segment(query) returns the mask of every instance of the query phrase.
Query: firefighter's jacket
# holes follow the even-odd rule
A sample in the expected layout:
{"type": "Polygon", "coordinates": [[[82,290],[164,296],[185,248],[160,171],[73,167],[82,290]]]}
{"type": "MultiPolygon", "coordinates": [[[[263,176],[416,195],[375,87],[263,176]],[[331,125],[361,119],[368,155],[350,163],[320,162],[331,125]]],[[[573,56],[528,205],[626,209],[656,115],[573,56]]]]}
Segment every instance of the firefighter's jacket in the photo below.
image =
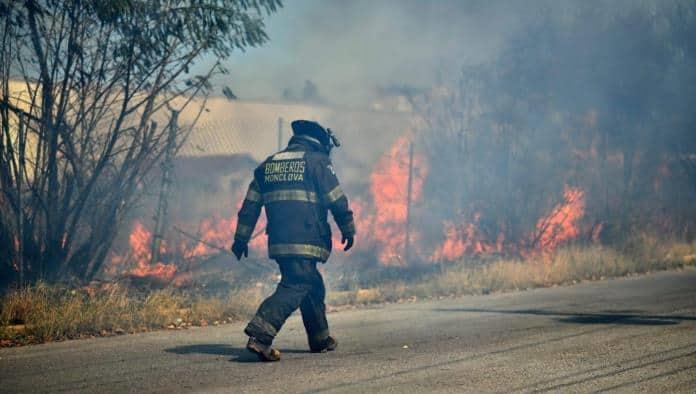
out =
{"type": "Polygon", "coordinates": [[[268,250],[271,259],[294,257],[306,258],[324,262],[328,259],[331,251],[331,230],[327,220],[327,213],[329,209],[343,236],[349,237],[355,235],[355,227],[348,201],[339,184],[328,155],[310,143],[293,139],[287,149],[268,157],[254,172],[254,177],[238,215],[238,221],[234,241],[247,243],[251,237],[262,207],[265,207],[267,219],[268,250]]]}

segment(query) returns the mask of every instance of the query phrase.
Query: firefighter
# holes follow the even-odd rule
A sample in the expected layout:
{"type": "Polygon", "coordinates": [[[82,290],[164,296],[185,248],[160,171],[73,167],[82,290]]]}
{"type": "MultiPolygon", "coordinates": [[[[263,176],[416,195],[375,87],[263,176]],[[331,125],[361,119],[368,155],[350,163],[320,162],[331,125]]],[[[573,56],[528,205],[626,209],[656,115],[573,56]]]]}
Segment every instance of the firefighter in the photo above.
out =
{"type": "Polygon", "coordinates": [[[238,215],[238,220],[232,250],[238,260],[248,256],[248,244],[263,206],[266,213],[269,257],[278,263],[282,278],[274,293],[261,303],[255,315],[244,330],[249,337],[247,349],[256,354],[263,361],[276,361],[280,359],[280,351],[271,347],[274,338],[288,317],[299,307],[308,339],[309,347],[312,352],[333,351],[337,346],[337,341],[330,335],[325,310],[325,289],[322,277],[317,268],[317,262],[325,263],[329,257],[332,246],[331,230],[327,220],[329,209],[341,232],[345,252],[353,246],[356,229],[347,198],[340,186],[329,157],[332,148],[341,145],[329,129],[325,129],[315,121],[296,120],[291,123],[293,134],[286,149],[267,158],[254,172],[254,177],[238,215]]]}

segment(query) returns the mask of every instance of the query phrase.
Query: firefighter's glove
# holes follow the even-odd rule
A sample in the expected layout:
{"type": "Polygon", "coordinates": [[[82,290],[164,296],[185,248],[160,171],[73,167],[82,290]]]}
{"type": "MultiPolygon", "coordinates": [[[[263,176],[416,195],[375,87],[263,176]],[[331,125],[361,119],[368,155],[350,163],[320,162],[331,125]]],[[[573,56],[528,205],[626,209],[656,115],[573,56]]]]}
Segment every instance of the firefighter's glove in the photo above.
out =
{"type": "Polygon", "coordinates": [[[243,243],[235,240],[232,245],[231,250],[238,260],[238,261],[241,260],[243,254],[244,257],[248,257],[248,245],[247,243],[243,243]]]}
{"type": "Polygon", "coordinates": [[[347,251],[352,248],[352,247],[354,243],[354,236],[350,235],[352,236],[343,236],[342,239],[341,243],[344,245],[344,251],[347,251]]]}

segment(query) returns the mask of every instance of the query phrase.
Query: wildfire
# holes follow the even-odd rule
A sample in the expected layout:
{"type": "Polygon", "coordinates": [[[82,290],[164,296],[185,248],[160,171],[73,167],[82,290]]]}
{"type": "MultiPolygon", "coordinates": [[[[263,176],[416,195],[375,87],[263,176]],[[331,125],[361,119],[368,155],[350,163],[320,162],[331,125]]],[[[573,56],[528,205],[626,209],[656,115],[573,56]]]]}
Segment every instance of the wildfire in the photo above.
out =
{"type": "MultiPolygon", "coordinates": [[[[411,185],[410,210],[416,209],[423,198],[423,188],[428,172],[428,159],[416,150],[410,158],[411,138],[404,135],[379,159],[370,177],[369,195],[351,196],[351,203],[360,237],[356,250],[373,252],[380,265],[406,265],[407,232],[409,212],[409,176],[411,185]]],[[[536,222],[535,226],[520,240],[506,239],[506,234],[500,228],[498,235],[492,235],[481,226],[483,214],[479,211],[471,215],[462,215],[442,222],[443,240],[438,245],[426,244],[415,219],[410,228],[410,255],[420,260],[434,262],[458,260],[462,257],[504,252],[525,254],[552,251],[563,243],[580,235],[579,223],[585,212],[585,192],[581,188],[565,186],[562,200],[536,222]]],[[[127,257],[113,256],[112,266],[123,267],[123,263],[134,264],[134,268],[125,269],[127,275],[142,277],[154,277],[175,283],[186,276],[187,272],[177,272],[177,266],[226,251],[233,239],[237,221],[235,209],[231,217],[211,217],[198,222],[197,231],[191,233],[180,231],[184,236],[178,241],[162,242],[159,254],[166,263],[159,261],[152,264],[152,233],[139,221],[135,222],[129,238],[130,253],[127,257]]],[[[263,232],[267,219],[262,215],[256,228],[257,233],[250,242],[250,250],[263,255],[268,239],[263,232]]],[[[340,232],[336,231],[332,241],[334,249],[342,249],[340,232]]],[[[237,208],[243,203],[240,197],[237,208]]]]}
{"type": "MultiPolygon", "coordinates": [[[[508,252],[530,253],[536,251],[552,251],[562,243],[579,235],[578,221],[584,216],[584,192],[581,188],[565,186],[563,201],[552,208],[549,213],[539,219],[531,236],[520,240],[507,240],[504,231],[492,236],[481,229],[481,212],[474,213],[469,219],[463,217],[442,222],[444,240],[433,249],[421,244],[422,235],[415,225],[410,230],[411,255],[422,257],[431,262],[456,260],[466,256],[508,252]],[[526,239],[534,239],[530,248],[526,239]]],[[[358,247],[362,249],[374,247],[379,263],[383,265],[403,265],[407,263],[404,259],[408,210],[409,138],[403,137],[396,141],[389,151],[382,156],[370,177],[370,189],[372,201],[367,203],[361,199],[352,199],[358,228],[372,239],[361,242],[358,247]]],[[[411,201],[413,207],[423,198],[423,187],[428,171],[427,158],[415,152],[413,159],[411,201]]],[[[340,237],[334,237],[334,248],[340,247],[340,237]]]]}
{"type": "MultiPolygon", "coordinates": [[[[375,212],[372,220],[376,230],[370,233],[379,247],[378,260],[384,265],[405,265],[403,254],[405,250],[408,209],[409,156],[410,139],[406,137],[400,137],[391,148],[379,161],[370,178],[370,189],[374,204],[375,212]]],[[[411,205],[417,203],[422,197],[423,185],[428,173],[427,159],[421,154],[414,151],[411,172],[411,205]]],[[[419,238],[419,232],[411,227],[410,232],[410,242],[414,245],[419,238]]]]}
{"type": "Polygon", "coordinates": [[[504,234],[500,233],[494,243],[490,242],[480,228],[479,224],[481,217],[481,213],[475,213],[472,221],[468,222],[457,223],[450,221],[445,221],[444,226],[445,240],[435,251],[431,256],[430,261],[452,261],[460,258],[466,254],[472,255],[498,252],[502,252],[504,240],[504,234]]]}
{"type": "Polygon", "coordinates": [[[563,196],[563,202],[559,203],[551,210],[549,214],[539,219],[536,225],[536,234],[532,243],[532,247],[538,251],[550,251],[555,249],[558,245],[579,235],[578,221],[584,216],[585,204],[585,193],[581,188],[565,186],[563,196]]]}
{"type": "MultiPolygon", "coordinates": [[[[208,218],[200,221],[197,234],[186,233],[186,238],[177,244],[173,242],[162,242],[160,246],[159,255],[168,257],[168,260],[187,262],[197,258],[203,258],[227,251],[233,238],[236,227],[237,218],[236,214],[228,218],[208,218]],[[176,244],[178,247],[169,247],[176,244]]],[[[129,236],[129,244],[130,252],[128,256],[112,256],[109,272],[128,276],[141,277],[149,277],[168,282],[181,275],[178,271],[177,265],[173,263],[167,264],[160,262],[152,264],[152,244],[153,234],[137,219],[129,236]],[[121,270],[116,268],[126,263],[134,263],[136,268],[121,270]]],[[[266,246],[267,237],[263,231],[266,224],[266,218],[262,216],[257,225],[257,234],[249,243],[250,250],[259,251],[266,246]]],[[[241,199],[237,205],[241,206],[241,199]]]]}
{"type": "MultiPolygon", "coordinates": [[[[238,217],[234,215],[228,218],[208,218],[201,221],[199,225],[199,229],[198,233],[202,242],[196,242],[191,247],[190,243],[182,243],[181,252],[186,259],[190,259],[218,253],[222,250],[217,247],[225,249],[233,239],[238,217]]],[[[266,225],[266,219],[262,214],[256,227],[258,235],[251,239],[249,245],[250,249],[255,250],[261,250],[266,246],[267,240],[267,236],[263,230],[266,225]]]]}
{"type": "MultiPolygon", "coordinates": [[[[138,277],[151,277],[166,280],[171,280],[176,273],[177,269],[175,265],[171,264],[164,264],[161,262],[151,263],[152,257],[152,249],[151,251],[153,237],[152,233],[144,227],[140,221],[134,221],[133,229],[129,236],[129,244],[131,252],[131,258],[136,264],[135,268],[126,271],[126,275],[138,277]]],[[[166,252],[166,246],[163,241],[160,248],[161,255],[166,252]]],[[[123,258],[114,258],[111,262],[124,262],[123,258]]]]}

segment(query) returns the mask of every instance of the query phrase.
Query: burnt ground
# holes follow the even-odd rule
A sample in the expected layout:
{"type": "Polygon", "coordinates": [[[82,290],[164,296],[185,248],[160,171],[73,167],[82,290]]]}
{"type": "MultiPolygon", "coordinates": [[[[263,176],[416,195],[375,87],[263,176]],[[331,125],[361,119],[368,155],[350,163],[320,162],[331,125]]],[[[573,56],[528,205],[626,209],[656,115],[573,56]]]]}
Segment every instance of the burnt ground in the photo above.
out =
{"type": "Polygon", "coordinates": [[[472,392],[595,391],[600,390],[664,392],[696,392],[696,269],[515,293],[497,294],[351,310],[329,314],[330,324],[341,345],[336,352],[325,354],[308,353],[299,315],[293,316],[275,343],[283,352],[282,362],[262,365],[244,350],[243,324],[64,342],[18,348],[0,349],[0,392],[386,392],[472,392]]]}

